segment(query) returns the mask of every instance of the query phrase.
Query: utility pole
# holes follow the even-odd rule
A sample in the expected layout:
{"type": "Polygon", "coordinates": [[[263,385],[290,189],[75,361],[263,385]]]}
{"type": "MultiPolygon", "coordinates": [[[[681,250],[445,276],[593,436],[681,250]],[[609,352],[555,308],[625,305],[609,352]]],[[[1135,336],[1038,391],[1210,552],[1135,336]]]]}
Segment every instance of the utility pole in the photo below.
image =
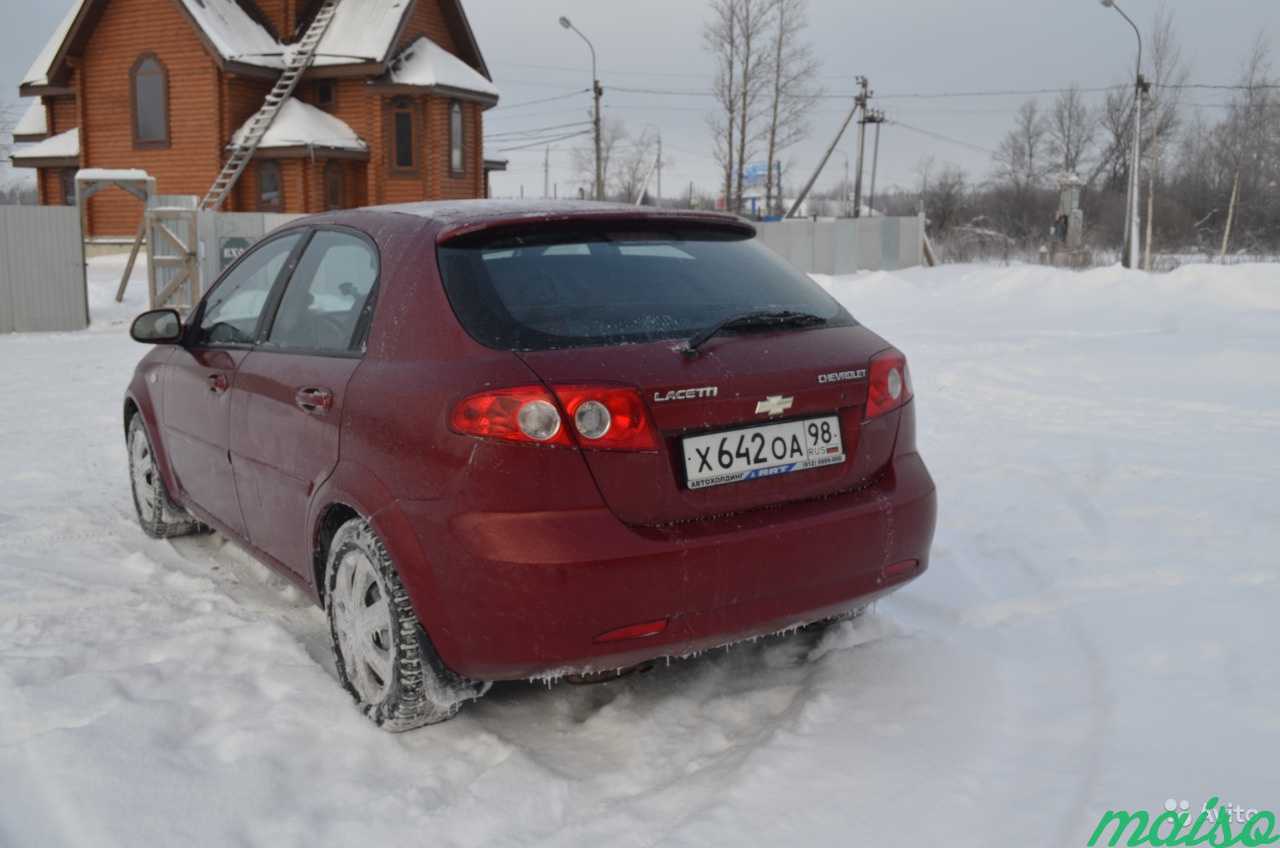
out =
{"type": "Polygon", "coordinates": [[[1114,0],[1099,0],[1104,7],[1112,8],[1121,15],[1134,31],[1137,41],[1137,66],[1135,92],[1135,123],[1133,145],[1133,155],[1126,208],[1126,227],[1122,262],[1125,268],[1138,268],[1140,263],[1140,179],[1142,132],[1142,100],[1149,87],[1142,74],[1143,41],[1140,29],[1114,0]]]}
{"type": "Polygon", "coordinates": [[[868,206],[874,214],[874,205],[878,168],[878,156],[880,144],[880,138],[881,126],[886,120],[883,112],[877,111],[876,114],[878,118],[874,123],[876,127],[875,134],[870,193],[868,206]]]}
{"type": "Polygon", "coordinates": [[[601,201],[605,199],[601,114],[601,101],[604,91],[599,80],[597,54],[591,41],[579,30],[574,26],[568,17],[563,16],[558,20],[561,26],[578,34],[589,47],[592,59],[592,65],[594,108],[593,124],[594,128],[595,172],[594,199],[601,201]]]}
{"type": "MultiPolygon", "coordinates": [[[[601,201],[605,200],[605,182],[602,143],[601,108],[601,101],[603,94],[603,88],[597,78],[594,82],[594,136],[595,158],[595,192],[596,200],[601,201]]],[[[593,51],[593,66],[594,64],[594,49],[593,51]]]]}
{"type": "MultiPolygon", "coordinates": [[[[865,100],[862,94],[855,97],[854,104],[841,126],[831,144],[825,153],[815,171],[803,188],[789,210],[784,217],[789,218],[795,217],[826,165],[838,146],[845,132],[858,110],[865,107],[865,100]]],[[[864,77],[857,77],[858,84],[865,89],[867,82],[864,77]]]]}
{"type": "Polygon", "coordinates": [[[657,184],[656,188],[657,198],[657,207],[662,208],[662,181],[663,159],[663,150],[661,133],[659,130],[657,140],[658,149],[657,170],[657,184]]]}
{"type": "Polygon", "coordinates": [[[861,109],[862,115],[859,121],[857,164],[854,191],[854,207],[853,214],[855,218],[861,217],[866,125],[871,121],[868,111],[869,100],[873,93],[869,88],[869,80],[865,77],[858,77],[857,81],[860,88],[860,92],[855,99],[861,109]]]}
{"type": "Polygon", "coordinates": [[[544,189],[543,198],[546,199],[550,197],[550,183],[549,174],[550,152],[550,146],[547,146],[544,156],[544,189]]]}

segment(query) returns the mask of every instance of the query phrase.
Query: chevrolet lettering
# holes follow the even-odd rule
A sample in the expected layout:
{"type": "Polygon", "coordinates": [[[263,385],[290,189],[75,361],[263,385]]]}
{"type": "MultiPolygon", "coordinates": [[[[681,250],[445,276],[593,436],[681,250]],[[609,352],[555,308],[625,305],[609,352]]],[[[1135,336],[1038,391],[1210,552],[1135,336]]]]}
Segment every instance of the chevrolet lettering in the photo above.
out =
{"type": "Polygon", "coordinates": [[[818,380],[819,384],[827,384],[852,381],[865,379],[868,372],[864,369],[858,369],[819,375],[818,380]]]}

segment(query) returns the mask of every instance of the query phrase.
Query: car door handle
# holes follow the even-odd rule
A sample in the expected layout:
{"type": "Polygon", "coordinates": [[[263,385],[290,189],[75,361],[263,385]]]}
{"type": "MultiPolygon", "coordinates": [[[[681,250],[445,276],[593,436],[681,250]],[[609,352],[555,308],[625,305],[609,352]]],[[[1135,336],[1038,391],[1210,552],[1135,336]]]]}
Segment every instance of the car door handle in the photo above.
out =
{"type": "Polygon", "coordinates": [[[229,387],[229,379],[225,374],[219,373],[208,375],[208,382],[211,392],[218,394],[226,392],[229,387]]]}
{"type": "Polygon", "coordinates": [[[325,415],[332,409],[334,401],[334,395],[331,390],[320,388],[304,388],[297,391],[295,395],[295,404],[301,409],[310,414],[325,415]]]}

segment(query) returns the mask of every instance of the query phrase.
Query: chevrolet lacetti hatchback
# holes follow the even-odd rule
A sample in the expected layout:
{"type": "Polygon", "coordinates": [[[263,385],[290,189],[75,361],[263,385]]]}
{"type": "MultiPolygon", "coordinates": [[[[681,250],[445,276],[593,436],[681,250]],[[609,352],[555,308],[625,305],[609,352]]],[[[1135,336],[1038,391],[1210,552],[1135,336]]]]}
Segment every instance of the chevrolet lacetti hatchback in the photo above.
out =
{"type": "Polygon", "coordinates": [[[184,324],[174,311],[147,312],[134,323],[134,338],[157,345],[138,366],[123,407],[134,499],[143,529],[158,538],[216,529],[307,589],[327,610],[339,678],[365,713],[381,727],[397,731],[447,719],[494,681],[560,675],[599,675],[856,612],[925,571],[935,523],[935,489],[917,449],[911,385],[904,356],[845,312],[822,288],[757,242],[752,226],[735,217],[593,204],[531,205],[466,202],[369,209],[302,219],[262,240],[221,277],[184,324]]]}

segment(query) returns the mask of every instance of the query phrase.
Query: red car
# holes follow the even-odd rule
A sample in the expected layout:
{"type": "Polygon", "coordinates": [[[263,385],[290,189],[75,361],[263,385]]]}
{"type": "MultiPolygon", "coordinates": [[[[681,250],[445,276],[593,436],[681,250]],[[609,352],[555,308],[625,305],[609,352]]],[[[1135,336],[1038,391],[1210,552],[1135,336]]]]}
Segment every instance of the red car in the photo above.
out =
{"type": "Polygon", "coordinates": [[[134,339],[157,345],[138,366],[124,405],[134,499],[144,531],[163,538],[214,528],[308,590],[328,611],[340,680],[372,721],[398,731],[447,719],[494,680],[606,673],[849,614],[924,573],[935,524],[935,487],[917,450],[911,386],[904,355],[857,322],[828,293],[757,242],[752,226],[732,216],[603,205],[463,202],[339,212],[300,220],[261,241],[222,276],[185,323],[171,309],[145,313],[133,324],[134,339]]]}

